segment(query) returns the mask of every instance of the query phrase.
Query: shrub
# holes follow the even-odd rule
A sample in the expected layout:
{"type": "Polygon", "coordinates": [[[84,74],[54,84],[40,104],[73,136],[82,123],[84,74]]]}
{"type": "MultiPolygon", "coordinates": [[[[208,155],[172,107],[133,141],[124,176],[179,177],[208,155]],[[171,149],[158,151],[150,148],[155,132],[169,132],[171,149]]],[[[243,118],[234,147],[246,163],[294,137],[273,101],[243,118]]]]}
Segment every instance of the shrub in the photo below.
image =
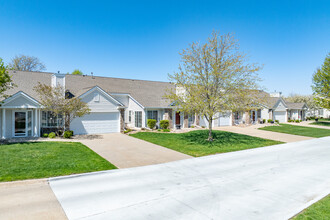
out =
{"type": "Polygon", "coordinates": [[[161,129],[157,129],[157,131],[163,131],[161,129]]]}
{"type": "Polygon", "coordinates": [[[128,129],[123,132],[126,134],[132,131],[132,129],[128,129]]]}
{"type": "Polygon", "coordinates": [[[43,136],[43,137],[47,138],[48,137],[48,133],[44,133],[43,136]]]}
{"type": "Polygon", "coordinates": [[[170,132],[170,129],[164,129],[161,131],[166,132],[170,132]]]}
{"type": "Polygon", "coordinates": [[[51,138],[55,138],[56,136],[56,134],[54,132],[50,132],[52,133],[49,133],[48,137],[51,138]]]}
{"type": "Polygon", "coordinates": [[[191,125],[190,128],[195,128],[195,126],[193,125],[191,125]]]}
{"type": "Polygon", "coordinates": [[[147,129],[142,127],[141,130],[141,131],[145,131],[147,129]]]}
{"type": "Polygon", "coordinates": [[[268,119],[267,122],[270,123],[272,122],[272,119],[268,119]]]}
{"type": "Polygon", "coordinates": [[[156,125],[156,120],[154,119],[148,119],[147,122],[148,127],[151,129],[153,129],[156,125]]]}
{"type": "Polygon", "coordinates": [[[275,120],[276,123],[279,123],[279,120],[275,120]]]}
{"type": "Polygon", "coordinates": [[[169,127],[169,120],[161,120],[160,123],[160,128],[164,129],[168,129],[169,127]]]}
{"type": "Polygon", "coordinates": [[[299,123],[301,121],[299,120],[295,120],[296,123],[299,123]]]}
{"type": "Polygon", "coordinates": [[[265,123],[266,123],[266,119],[262,119],[262,122],[265,123]]]}
{"type": "Polygon", "coordinates": [[[63,136],[63,137],[68,139],[72,137],[73,135],[73,131],[64,131],[63,136]]]}
{"type": "Polygon", "coordinates": [[[202,126],[200,127],[205,128],[205,126],[202,126]]]}

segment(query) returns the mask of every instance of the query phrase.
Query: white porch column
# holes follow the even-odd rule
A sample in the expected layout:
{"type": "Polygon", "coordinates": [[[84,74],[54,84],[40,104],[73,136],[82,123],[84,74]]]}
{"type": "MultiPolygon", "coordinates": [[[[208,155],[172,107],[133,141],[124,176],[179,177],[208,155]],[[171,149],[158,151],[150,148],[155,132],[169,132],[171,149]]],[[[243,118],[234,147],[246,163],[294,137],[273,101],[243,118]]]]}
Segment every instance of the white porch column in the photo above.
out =
{"type": "Polygon", "coordinates": [[[39,121],[38,128],[38,132],[37,133],[40,138],[41,133],[40,135],[41,130],[40,132],[41,128],[41,110],[42,109],[38,110],[38,115],[39,121]]]}
{"type": "Polygon", "coordinates": [[[38,137],[38,131],[37,126],[38,128],[37,124],[38,120],[37,121],[38,111],[36,108],[35,110],[34,113],[35,111],[34,117],[35,121],[34,119],[34,137],[38,137]]]}
{"type": "Polygon", "coordinates": [[[6,115],[5,111],[7,110],[3,109],[2,110],[2,139],[5,139],[6,137],[6,133],[5,135],[6,131],[6,119],[5,115],[6,115]]]}

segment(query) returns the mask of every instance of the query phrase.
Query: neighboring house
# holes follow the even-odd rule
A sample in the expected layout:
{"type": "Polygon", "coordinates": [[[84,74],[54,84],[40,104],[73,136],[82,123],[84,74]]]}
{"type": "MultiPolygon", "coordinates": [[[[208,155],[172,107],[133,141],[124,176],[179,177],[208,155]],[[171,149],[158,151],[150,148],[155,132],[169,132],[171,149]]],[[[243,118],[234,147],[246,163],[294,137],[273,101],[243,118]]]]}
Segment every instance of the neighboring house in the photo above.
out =
{"type": "Polygon", "coordinates": [[[330,110],[324,108],[320,108],[318,109],[309,109],[309,111],[305,114],[309,117],[311,117],[312,116],[322,118],[320,117],[325,118],[330,118],[330,110]]]}
{"type": "Polygon", "coordinates": [[[309,107],[304,103],[298,103],[286,102],[281,96],[281,92],[267,93],[262,91],[262,95],[264,96],[264,102],[259,104],[261,105],[256,109],[244,112],[233,112],[233,118],[234,124],[240,124],[244,123],[249,124],[260,123],[263,119],[268,120],[270,119],[274,121],[277,120],[281,123],[286,122],[289,120],[306,120],[306,113],[309,107]]]}

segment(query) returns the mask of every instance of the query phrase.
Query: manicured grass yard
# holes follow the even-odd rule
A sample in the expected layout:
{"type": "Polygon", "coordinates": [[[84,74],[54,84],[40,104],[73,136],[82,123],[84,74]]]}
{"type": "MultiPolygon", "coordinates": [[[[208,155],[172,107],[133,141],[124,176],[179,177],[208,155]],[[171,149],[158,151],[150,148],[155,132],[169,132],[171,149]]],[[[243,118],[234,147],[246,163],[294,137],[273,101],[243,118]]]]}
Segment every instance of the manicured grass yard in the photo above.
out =
{"type": "Polygon", "coordinates": [[[268,126],[260,128],[258,129],[269,131],[284,133],[290,134],[297,135],[312,137],[318,138],[321,137],[330,136],[330,131],[329,129],[315,128],[300,126],[284,124],[280,124],[279,126],[268,126]]]}
{"type": "Polygon", "coordinates": [[[195,157],[228,152],[260,147],[278,144],[283,143],[276,141],[263,139],[255,137],[239,134],[221,131],[213,131],[213,136],[214,140],[211,144],[207,140],[208,134],[208,130],[200,130],[196,131],[192,131],[187,133],[166,133],[144,132],[140,132],[135,134],[131,134],[131,136],[159,145],[184,153],[195,157]]]}
{"type": "Polygon", "coordinates": [[[27,143],[20,143],[4,145],[0,145],[0,181],[9,181],[50,177],[73,174],[104,170],[115,169],[116,167],[104,159],[84,145],[80,143],[70,142],[29,142],[27,143]]]}
{"type": "Polygon", "coordinates": [[[330,219],[330,195],[328,195],[328,196],[319,201],[312,205],[292,219],[297,220],[309,220],[318,219],[323,220],[330,219]]]}
{"type": "Polygon", "coordinates": [[[319,122],[314,122],[309,124],[313,125],[328,126],[330,126],[330,120],[329,122],[325,121],[317,121],[319,122]]]}

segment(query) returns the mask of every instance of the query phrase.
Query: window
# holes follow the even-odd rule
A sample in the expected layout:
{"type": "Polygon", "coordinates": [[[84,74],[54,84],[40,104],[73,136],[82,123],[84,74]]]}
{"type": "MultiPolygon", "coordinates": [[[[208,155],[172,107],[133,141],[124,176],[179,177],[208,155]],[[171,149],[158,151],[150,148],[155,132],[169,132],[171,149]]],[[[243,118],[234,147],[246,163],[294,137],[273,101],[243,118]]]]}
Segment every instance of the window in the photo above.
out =
{"type": "Polygon", "coordinates": [[[138,128],[142,127],[142,111],[135,111],[135,127],[139,127],[138,128]]]}
{"type": "Polygon", "coordinates": [[[158,121],[158,111],[156,110],[152,110],[154,111],[147,111],[147,118],[150,119],[156,119],[154,120],[158,121]]]}
{"type": "Polygon", "coordinates": [[[132,111],[130,109],[129,114],[129,116],[128,121],[131,122],[132,122],[132,111]]]}
{"type": "Polygon", "coordinates": [[[100,100],[100,94],[98,93],[94,93],[94,102],[99,102],[100,100]]]}
{"type": "Polygon", "coordinates": [[[55,114],[53,112],[49,111],[43,111],[42,113],[42,117],[41,121],[42,123],[42,127],[57,127],[63,125],[63,117],[61,115],[55,116],[55,114]]]}

